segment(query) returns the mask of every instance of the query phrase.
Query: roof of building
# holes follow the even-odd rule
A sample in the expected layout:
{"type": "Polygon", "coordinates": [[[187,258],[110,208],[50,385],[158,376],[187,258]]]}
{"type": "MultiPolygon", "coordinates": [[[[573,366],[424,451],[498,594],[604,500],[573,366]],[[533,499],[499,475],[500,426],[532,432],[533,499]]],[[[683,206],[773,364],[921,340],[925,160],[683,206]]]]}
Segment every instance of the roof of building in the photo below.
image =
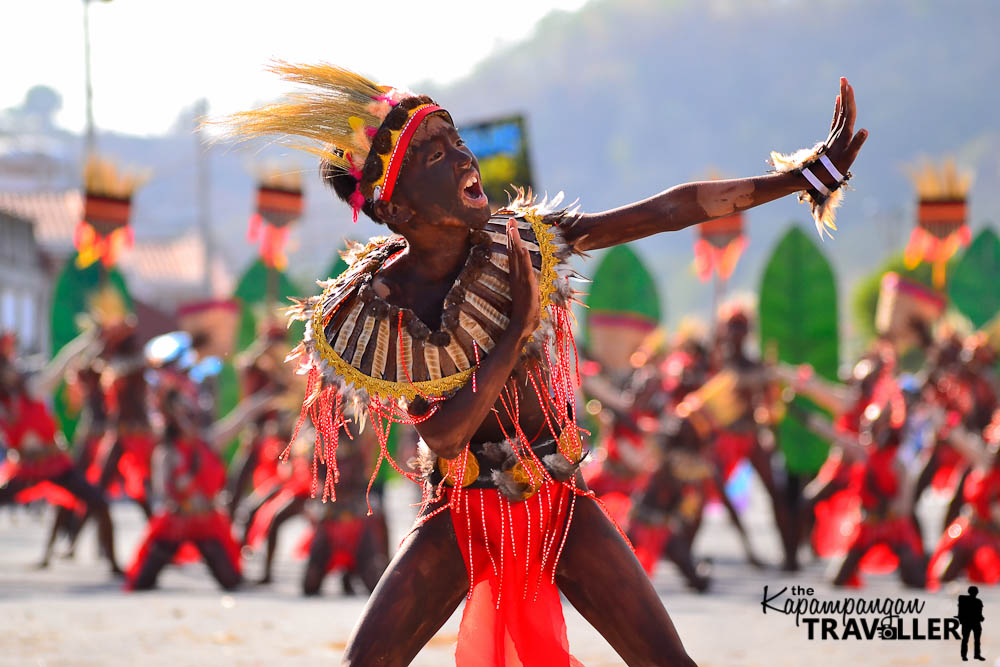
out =
{"type": "MultiPolygon", "coordinates": [[[[216,255],[211,266],[211,294],[205,294],[202,289],[206,248],[199,234],[190,231],[169,240],[136,241],[134,247],[125,251],[119,261],[119,267],[128,279],[130,290],[139,298],[160,306],[175,306],[181,302],[197,298],[230,296],[234,286],[234,279],[221,258],[216,255]]],[[[83,195],[76,189],[60,191],[13,192],[0,192],[0,209],[34,222],[36,239],[40,247],[49,254],[60,258],[72,254],[75,228],[83,213],[83,195]]]]}
{"type": "Polygon", "coordinates": [[[0,208],[20,217],[34,221],[36,239],[43,248],[54,254],[70,253],[73,248],[73,237],[75,226],[82,216],[83,208],[83,197],[79,190],[62,191],[20,192],[0,192],[0,208]]]}

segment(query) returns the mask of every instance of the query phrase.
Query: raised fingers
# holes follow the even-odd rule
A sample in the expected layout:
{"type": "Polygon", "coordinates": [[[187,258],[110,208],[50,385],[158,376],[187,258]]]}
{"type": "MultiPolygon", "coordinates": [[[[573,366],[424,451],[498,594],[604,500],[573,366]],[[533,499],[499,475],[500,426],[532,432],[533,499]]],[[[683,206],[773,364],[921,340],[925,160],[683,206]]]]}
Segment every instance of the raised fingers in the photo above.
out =
{"type": "Polygon", "coordinates": [[[830,129],[832,132],[837,125],[841,112],[841,97],[838,93],[835,103],[835,108],[833,116],[831,123],[830,129]]]}
{"type": "Polygon", "coordinates": [[[846,95],[844,103],[846,119],[846,128],[849,135],[853,134],[856,117],[856,107],[853,87],[846,83],[846,79],[845,78],[846,91],[846,95]]]}
{"type": "Polygon", "coordinates": [[[845,156],[848,165],[853,164],[863,144],[866,140],[868,136],[868,131],[865,129],[860,129],[853,137],[847,149],[845,156]]]}
{"type": "Polygon", "coordinates": [[[516,221],[512,217],[508,222],[507,226],[508,244],[510,251],[510,261],[512,270],[517,269],[519,271],[526,260],[527,250],[520,236],[516,221]]]}

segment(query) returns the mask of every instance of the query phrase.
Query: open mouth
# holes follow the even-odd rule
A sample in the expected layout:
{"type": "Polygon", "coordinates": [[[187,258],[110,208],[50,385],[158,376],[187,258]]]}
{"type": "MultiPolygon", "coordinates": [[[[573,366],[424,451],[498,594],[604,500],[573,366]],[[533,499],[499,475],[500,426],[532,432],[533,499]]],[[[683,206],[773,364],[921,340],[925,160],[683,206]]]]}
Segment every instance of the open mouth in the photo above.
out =
{"type": "Polygon", "coordinates": [[[482,188],[479,175],[476,171],[471,171],[462,181],[460,187],[461,196],[467,204],[478,207],[483,205],[487,202],[487,198],[482,188]]]}

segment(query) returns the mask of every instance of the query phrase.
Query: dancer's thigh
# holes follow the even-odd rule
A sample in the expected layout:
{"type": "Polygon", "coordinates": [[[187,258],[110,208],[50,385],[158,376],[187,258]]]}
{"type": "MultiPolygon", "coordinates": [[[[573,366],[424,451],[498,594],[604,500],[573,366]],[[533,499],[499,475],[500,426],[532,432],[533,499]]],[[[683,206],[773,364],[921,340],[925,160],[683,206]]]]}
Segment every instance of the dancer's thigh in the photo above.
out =
{"type": "Polygon", "coordinates": [[[449,510],[444,510],[424,523],[407,537],[382,576],[355,627],[344,654],[343,663],[347,665],[378,665],[387,667],[407,665],[447,620],[458,606],[468,589],[465,564],[458,547],[449,510]]]}
{"type": "Polygon", "coordinates": [[[630,666],[663,665],[695,665],[688,656],[668,614],[637,559],[611,522],[591,498],[577,498],[573,519],[557,570],[557,584],[570,603],[595,627],[630,666]]]}

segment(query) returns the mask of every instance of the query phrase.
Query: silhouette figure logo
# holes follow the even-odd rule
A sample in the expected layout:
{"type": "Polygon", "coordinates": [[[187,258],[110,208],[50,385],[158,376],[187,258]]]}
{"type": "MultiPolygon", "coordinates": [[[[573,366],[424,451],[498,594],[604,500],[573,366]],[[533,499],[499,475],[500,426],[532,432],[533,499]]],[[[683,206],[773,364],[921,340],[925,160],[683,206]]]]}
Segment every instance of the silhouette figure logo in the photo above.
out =
{"type": "Polygon", "coordinates": [[[978,588],[974,586],[969,586],[967,595],[958,595],[958,612],[957,617],[961,625],[962,632],[961,649],[961,656],[963,661],[968,661],[968,646],[970,634],[974,637],[974,659],[982,661],[986,660],[981,654],[981,640],[983,616],[983,602],[978,597],[978,588]]]}

